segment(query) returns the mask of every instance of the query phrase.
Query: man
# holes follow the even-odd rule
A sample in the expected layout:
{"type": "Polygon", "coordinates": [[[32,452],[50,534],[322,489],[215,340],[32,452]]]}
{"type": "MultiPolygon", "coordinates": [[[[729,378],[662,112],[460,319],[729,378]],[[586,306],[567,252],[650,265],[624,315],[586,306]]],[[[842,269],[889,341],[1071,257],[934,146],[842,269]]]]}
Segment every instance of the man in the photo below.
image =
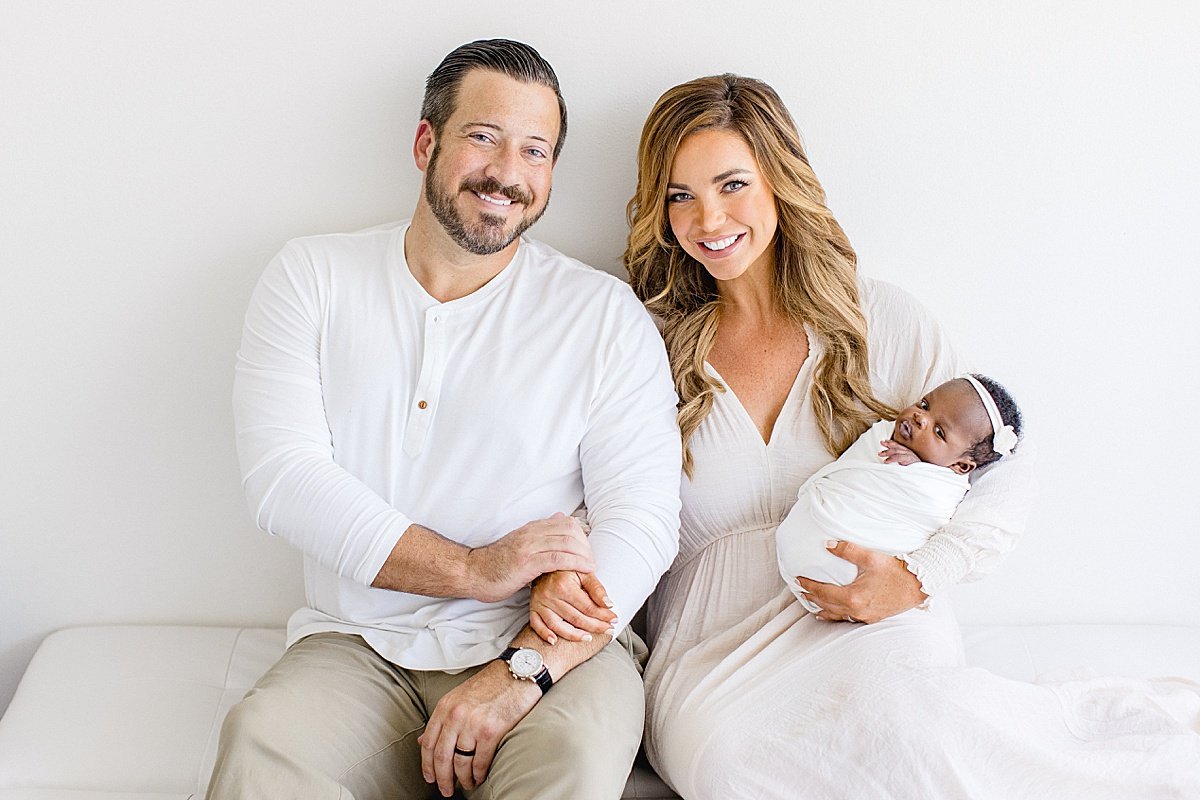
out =
{"type": "Polygon", "coordinates": [[[677,552],[680,460],[674,394],[662,344],[647,314],[622,282],[520,236],[546,210],[553,168],[566,132],[566,111],[553,70],[532,48],[509,40],[465,44],[448,55],[429,78],[413,151],[424,184],[411,222],[291,241],[269,265],[252,299],[238,358],[234,404],[245,489],[259,525],[304,551],[307,604],[289,620],[289,650],[230,713],[224,726],[209,797],[419,797],[462,789],[468,797],[553,798],[619,797],[640,740],[644,699],[627,624],[677,552]],[[528,628],[530,581],[548,605],[583,607],[605,624],[574,616],[590,641],[568,641],[570,614],[552,621],[563,634],[550,646],[528,628]],[[591,530],[586,538],[570,512],[585,502],[591,530]]]}

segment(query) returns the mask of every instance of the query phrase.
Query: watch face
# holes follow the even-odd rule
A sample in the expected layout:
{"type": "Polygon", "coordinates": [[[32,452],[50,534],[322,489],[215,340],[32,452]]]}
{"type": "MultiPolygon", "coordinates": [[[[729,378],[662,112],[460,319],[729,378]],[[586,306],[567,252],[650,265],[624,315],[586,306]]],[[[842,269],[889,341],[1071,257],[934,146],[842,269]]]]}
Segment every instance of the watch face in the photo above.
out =
{"type": "Polygon", "coordinates": [[[527,648],[521,648],[514,653],[509,661],[511,670],[514,674],[524,678],[530,678],[538,672],[543,666],[543,659],[538,651],[527,648]]]}

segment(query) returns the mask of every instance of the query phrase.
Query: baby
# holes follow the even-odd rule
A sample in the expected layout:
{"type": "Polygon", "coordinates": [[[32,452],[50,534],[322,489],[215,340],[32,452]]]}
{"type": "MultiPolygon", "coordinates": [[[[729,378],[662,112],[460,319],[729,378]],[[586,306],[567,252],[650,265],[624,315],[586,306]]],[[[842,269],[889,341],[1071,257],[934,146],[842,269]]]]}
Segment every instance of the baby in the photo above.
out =
{"type": "Polygon", "coordinates": [[[835,538],[900,556],[918,548],[939,528],[947,522],[969,488],[968,473],[1014,451],[1022,429],[1021,413],[1011,395],[996,381],[981,375],[966,375],[943,383],[900,413],[894,423],[881,420],[865,432],[834,462],[819,470],[800,487],[798,500],[776,531],[777,557],[781,575],[804,607],[815,613],[821,610],[800,588],[796,576],[844,586],[856,578],[857,566],[830,553],[824,543],[835,538]]]}

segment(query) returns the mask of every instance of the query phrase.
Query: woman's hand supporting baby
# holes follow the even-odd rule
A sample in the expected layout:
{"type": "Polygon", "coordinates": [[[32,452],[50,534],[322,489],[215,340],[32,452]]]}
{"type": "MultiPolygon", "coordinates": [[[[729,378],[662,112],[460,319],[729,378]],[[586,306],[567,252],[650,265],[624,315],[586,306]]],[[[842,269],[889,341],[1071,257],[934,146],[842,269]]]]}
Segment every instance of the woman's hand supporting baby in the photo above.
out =
{"type": "Polygon", "coordinates": [[[858,566],[858,576],[845,587],[798,577],[799,584],[823,610],[817,616],[825,620],[874,623],[916,607],[927,599],[916,576],[908,570],[904,562],[886,553],[868,548],[846,541],[840,541],[827,548],[831,553],[858,566]]]}

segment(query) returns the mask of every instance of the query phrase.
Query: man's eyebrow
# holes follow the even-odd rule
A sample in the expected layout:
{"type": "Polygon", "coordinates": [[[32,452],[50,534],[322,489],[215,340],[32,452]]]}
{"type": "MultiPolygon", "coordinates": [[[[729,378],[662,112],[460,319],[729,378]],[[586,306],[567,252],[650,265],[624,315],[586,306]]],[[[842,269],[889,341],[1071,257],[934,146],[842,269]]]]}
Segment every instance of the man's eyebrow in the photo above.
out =
{"type": "MultiPolygon", "coordinates": [[[[503,132],[503,129],[497,124],[488,122],[477,121],[464,123],[459,130],[465,131],[471,128],[478,128],[480,127],[499,132],[503,132]]],[[[527,137],[527,138],[547,144],[550,144],[550,140],[546,137],[534,134],[527,137]]]]}

